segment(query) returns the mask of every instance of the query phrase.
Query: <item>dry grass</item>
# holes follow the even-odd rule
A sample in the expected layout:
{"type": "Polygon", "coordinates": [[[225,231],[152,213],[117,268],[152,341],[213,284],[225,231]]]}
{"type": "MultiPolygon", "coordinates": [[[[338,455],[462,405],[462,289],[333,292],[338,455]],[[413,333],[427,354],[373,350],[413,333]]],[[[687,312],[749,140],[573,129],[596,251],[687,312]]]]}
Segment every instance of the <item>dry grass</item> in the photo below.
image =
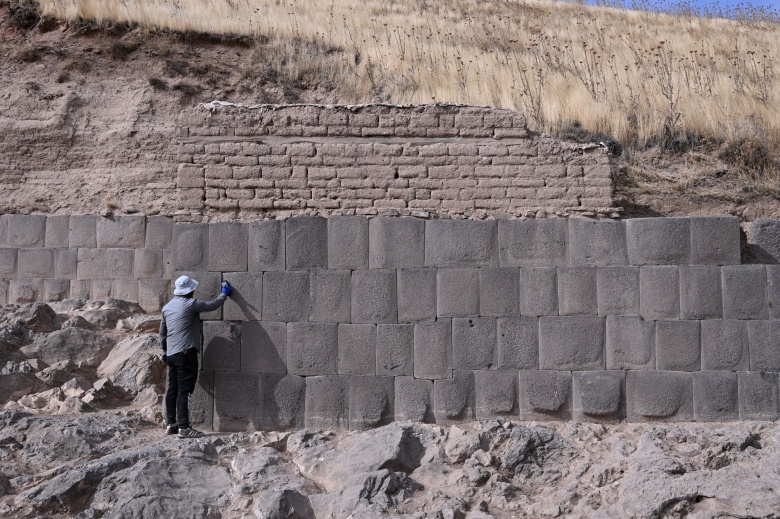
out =
{"type": "Polygon", "coordinates": [[[772,151],[780,150],[780,118],[774,116],[780,106],[776,64],[780,57],[780,24],[771,16],[739,21],[670,15],[541,0],[451,0],[443,3],[424,0],[366,0],[362,2],[297,0],[38,0],[44,15],[74,20],[135,24],[167,30],[272,38],[279,55],[259,64],[279,71],[294,62],[284,58],[314,49],[309,60],[296,60],[294,66],[307,68],[284,73],[309,81],[314,77],[337,82],[343,102],[379,101],[412,102],[448,101],[508,107],[524,112],[535,129],[560,134],[576,123],[592,132],[612,136],[630,148],[662,143],[673,148],[700,141],[742,141],[759,135],[772,151]],[[331,55],[321,49],[340,49],[331,55]]]}

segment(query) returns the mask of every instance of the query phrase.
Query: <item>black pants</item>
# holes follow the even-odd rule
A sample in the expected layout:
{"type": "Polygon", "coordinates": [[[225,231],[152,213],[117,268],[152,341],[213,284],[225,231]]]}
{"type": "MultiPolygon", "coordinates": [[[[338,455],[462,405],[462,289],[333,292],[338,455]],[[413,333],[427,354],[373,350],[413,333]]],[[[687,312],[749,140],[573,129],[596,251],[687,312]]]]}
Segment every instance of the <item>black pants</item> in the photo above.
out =
{"type": "Polygon", "coordinates": [[[168,357],[168,380],[165,400],[166,414],[166,423],[171,424],[177,424],[179,428],[190,427],[189,414],[189,399],[195,388],[198,372],[198,354],[196,348],[190,348],[185,352],[181,352],[168,357]]]}

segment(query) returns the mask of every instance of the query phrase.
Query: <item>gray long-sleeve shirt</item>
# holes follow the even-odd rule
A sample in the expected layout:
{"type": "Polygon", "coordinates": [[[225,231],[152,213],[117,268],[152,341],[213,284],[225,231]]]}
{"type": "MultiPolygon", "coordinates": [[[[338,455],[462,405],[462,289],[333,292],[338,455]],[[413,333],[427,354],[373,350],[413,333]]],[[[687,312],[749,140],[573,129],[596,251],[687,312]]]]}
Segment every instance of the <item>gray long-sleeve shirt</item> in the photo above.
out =
{"type": "Polygon", "coordinates": [[[222,306],[228,296],[221,295],[210,301],[201,301],[197,299],[178,296],[175,297],[163,307],[160,328],[160,342],[164,351],[169,356],[185,351],[190,348],[200,348],[201,336],[199,313],[214,310],[222,306]]]}

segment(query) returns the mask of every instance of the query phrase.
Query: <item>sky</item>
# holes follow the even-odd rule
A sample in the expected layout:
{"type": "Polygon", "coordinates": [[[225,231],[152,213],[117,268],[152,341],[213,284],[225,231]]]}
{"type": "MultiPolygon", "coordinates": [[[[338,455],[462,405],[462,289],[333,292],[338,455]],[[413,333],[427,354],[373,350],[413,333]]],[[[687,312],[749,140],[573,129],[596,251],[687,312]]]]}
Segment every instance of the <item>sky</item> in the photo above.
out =
{"type": "Polygon", "coordinates": [[[586,0],[591,4],[608,4],[610,3],[617,4],[621,3],[627,7],[638,6],[645,9],[652,5],[658,6],[663,10],[670,10],[674,11],[675,6],[687,6],[694,10],[698,10],[701,12],[719,12],[727,14],[736,10],[750,11],[749,6],[774,12],[780,15],[780,0],[748,0],[744,1],[738,0],[586,0]]]}

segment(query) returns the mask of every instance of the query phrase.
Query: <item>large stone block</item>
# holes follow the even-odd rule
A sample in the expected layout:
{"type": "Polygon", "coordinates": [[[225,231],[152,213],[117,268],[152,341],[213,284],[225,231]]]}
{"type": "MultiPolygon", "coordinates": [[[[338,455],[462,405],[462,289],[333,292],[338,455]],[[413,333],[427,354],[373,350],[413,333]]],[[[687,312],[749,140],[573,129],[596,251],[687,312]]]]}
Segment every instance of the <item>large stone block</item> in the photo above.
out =
{"type": "Polygon", "coordinates": [[[309,288],[309,272],[280,272],[272,271],[263,273],[263,305],[261,313],[264,319],[273,321],[288,322],[308,321],[310,301],[309,288]]]}
{"type": "Polygon", "coordinates": [[[701,350],[700,343],[701,328],[699,321],[656,321],[656,366],[658,370],[677,371],[697,371],[701,369],[701,350]]]}
{"type": "Polygon", "coordinates": [[[437,293],[436,302],[437,314],[438,318],[449,317],[467,317],[479,315],[479,273],[478,269],[441,268],[437,272],[437,293]]]}
{"type": "Polygon", "coordinates": [[[174,226],[173,231],[173,238],[171,246],[173,261],[173,267],[175,270],[208,271],[208,254],[209,226],[206,224],[179,224],[174,226]]]}
{"type": "Polygon", "coordinates": [[[263,401],[262,375],[254,373],[235,373],[215,372],[214,377],[214,429],[223,432],[257,431],[261,429],[263,401]]]}
{"type": "Polygon", "coordinates": [[[568,266],[568,219],[542,219],[524,221],[514,220],[502,220],[498,222],[499,262],[502,267],[541,267],[568,266]]]}
{"type": "Polygon", "coordinates": [[[425,238],[425,266],[448,267],[498,267],[498,246],[497,225],[496,221],[442,220],[426,221],[425,238]]]}
{"type": "Polygon", "coordinates": [[[80,279],[101,279],[105,278],[106,264],[106,260],[105,249],[86,249],[80,248],[78,251],[77,278],[80,279]]]}
{"type": "Polygon", "coordinates": [[[202,360],[203,364],[203,370],[209,370],[217,372],[236,372],[241,370],[241,325],[224,321],[204,321],[203,326],[203,332],[204,344],[202,360]]]}
{"type": "Polygon", "coordinates": [[[730,265],[721,268],[723,297],[723,318],[728,319],[768,319],[768,313],[766,289],[767,285],[767,273],[765,265],[730,265]]]}
{"type": "Polygon", "coordinates": [[[241,328],[241,351],[240,356],[241,362],[240,371],[282,374],[287,373],[287,324],[278,322],[249,320],[243,322],[241,328]]]}
{"type": "Polygon", "coordinates": [[[111,298],[132,302],[138,302],[139,295],[138,284],[138,280],[131,278],[126,278],[122,279],[113,279],[111,285],[111,298]]]}
{"type": "Polygon", "coordinates": [[[571,418],[572,404],[571,393],[572,377],[571,372],[565,371],[529,370],[531,371],[520,371],[518,378],[518,401],[521,420],[537,420],[566,419],[571,418]]]}
{"type": "Polygon", "coordinates": [[[693,394],[693,374],[689,372],[665,371],[629,371],[626,376],[627,418],[631,421],[646,421],[651,420],[674,421],[691,421],[694,417],[693,394]]]}
{"type": "Polygon", "coordinates": [[[106,279],[95,279],[91,281],[91,292],[89,299],[99,301],[103,301],[114,297],[113,292],[113,284],[114,280],[106,279]]]}
{"type": "Polygon", "coordinates": [[[573,419],[579,421],[591,421],[614,422],[621,420],[626,415],[625,392],[625,372],[621,370],[611,371],[582,371],[573,373],[573,419]]]}
{"type": "Polygon", "coordinates": [[[286,257],[286,269],[291,270],[298,270],[316,268],[327,268],[328,264],[327,222],[325,218],[313,216],[290,217],[285,223],[286,257]]]}
{"type": "Polygon", "coordinates": [[[539,352],[540,369],[569,371],[576,370],[593,370],[604,369],[605,365],[604,353],[605,321],[604,317],[578,316],[571,317],[540,317],[539,352]]]}
{"type": "Polygon", "coordinates": [[[97,233],[96,229],[97,223],[97,216],[93,215],[71,215],[69,218],[69,247],[74,248],[97,248],[97,233]]]}
{"type": "Polygon", "coordinates": [[[132,249],[122,249],[110,248],[105,250],[105,260],[106,264],[104,273],[106,278],[112,279],[125,278],[132,278],[134,275],[134,265],[135,251],[132,249]]]}
{"type": "Polygon", "coordinates": [[[495,318],[487,317],[473,318],[456,318],[452,320],[452,347],[453,369],[460,370],[494,369],[497,364],[496,345],[497,323],[495,318]]]}
{"type": "Polygon", "coordinates": [[[322,430],[345,429],[349,427],[349,376],[330,375],[328,376],[315,376],[306,378],[305,413],[305,428],[312,430],[322,430]]]}
{"type": "Polygon", "coordinates": [[[0,279],[0,305],[4,305],[8,304],[8,300],[9,282],[8,280],[0,279]]]}
{"type": "Polygon", "coordinates": [[[396,271],[391,269],[373,269],[369,270],[357,270],[352,272],[352,301],[351,305],[352,323],[396,323],[398,311],[397,302],[397,290],[396,271]]]}
{"type": "Polygon", "coordinates": [[[69,298],[70,286],[70,279],[43,279],[43,302],[57,302],[69,298]]]}
{"type": "Polygon", "coordinates": [[[432,323],[420,323],[414,325],[414,377],[420,379],[433,379],[452,378],[452,328],[450,320],[445,319],[432,323]]]}
{"type": "Polygon", "coordinates": [[[622,370],[629,369],[640,370],[655,369],[656,360],[655,355],[656,341],[655,332],[656,324],[652,321],[646,321],[640,317],[628,316],[608,316],[606,320],[606,366],[608,370],[622,370]]]}
{"type": "Polygon", "coordinates": [[[680,266],[680,318],[685,319],[718,319],[723,317],[721,270],[719,266],[696,265],[680,266]]]}
{"type": "Polygon", "coordinates": [[[774,320],[772,321],[752,321],[748,322],[748,335],[749,345],[750,371],[780,371],[780,321],[774,320]]]}
{"type": "Polygon", "coordinates": [[[699,371],[693,373],[694,415],[695,421],[733,421],[739,419],[737,373],[728,371],[699,371]]]}
{"type": "Polygon", "coordinates": [[[431,423],[435,421],[433,410],[433,381],[429,380],[416,379],[411,376],[400,376],[395,378],[395,396],[394,400],[395,412],[395,420],[400,421],[412,420],[411,421],[431,423]]]}
{"type": "Polygon", "coordinates": [[[329,323],[316,323],[294,322],[287,325],[287,371],[291,374],[308,376],[313,375],[332,375],[338,372],[338,325],[329,323]]]}
{"type": "Polygon", "coordinates": [[[646,320],[679,319],[680,315],[680,299],[679,268],[675,266],[642,266],[640,270],[640,315],[646,320]]]}
{"type": "Polygon", "coordinates": [[[18,249],[14,248],[0,248],[0,278],[9,279],[17,277],[17,263],[18,249]]]}
{"type": "Polygon", "coordinates": [[[437,270],[432,268],[422,268],[418,269],[397,269],[398,308],[398,321],[403,323],[432,322],[436,319],[436,284],[437,270]]]}
{"type": "Polygon", "coordinates": [[[328,220],[328,267],[332,269],[346,269],[353,270],[369,268],[369,222],[364,216],[330,216],[328,220]]]}
{"type": "Polygon", "coordinates": [[[263,220],[249,223],[248,234],[248,270],[252,272],[271,271],[281,271],[285,270],[286,255],[285,250],[285,225],[283,221],[277,220],[263,220]]]}
{"type": "Polygon", "coordinates": [[[740,420],[774,421],[780,418],[780,407],[778,395],[778,373],[773,373],[750,371],[738,372],[739,416],[740,420]]]}
{"type": "Polygon", "coordinates": [[[731,320],[703,320],[701,324],[701,369],[706,370],[749,370],[749,358],[747,321],[731,320]]]}
{"type": "Polygon", "coordinates": [[[46,218],[45,241],[45,247],[50,248],[69,248],[69,221],[70,217],[67,215],[51,215],[46,218]]]}
{"type": "MultiPolygon", "coordinates": [[[[54,277],[62,279],[77,279],[78,253],[78,249],[74,249],[54,249],[54,277]]],[[[2,249],[0,249],[0,256],[2,256],[2,249]]]]}
{"type": "Polygon", "coordinates": [[[174,222],[172,218],[167,216],[148,216],[146,224],[145,243],[144,248],[149,249],[170,249],[172,244],[174,222]]]}
{"type": "Polygon", "coordinates": [[[497,360],[499,369],[539,369],[539,319],[535,317],[509,317],[497,319],[497,360]]]}
{"type": "Polygon", "coordinates": [[[165,256],[163,250],[147,249],[134,249],[133,272],[136,279],[159,279],[168,276],[165,272],[165,256]]]}
{"type": "Polygon", "coordinates": [[[240,321],[247,320],[260,320],[262,316],[262,301],[263,275],[260,273],[238,272],[223,273],[223,280],[227,281],[231,284],[233,289],[231,294],[223,306],[223,319],[240,321]]]}
{"type": "Polygon", "coordinates": [[[767,275],[767,297],[768,315],[770,319],[780,319],[780,265],[766,265],[767,275]]]}
{"type": "Polygon", "coordinates": [[[97,246],[100,248],[143,248],[145,244],[145,235],[146,219],[142,216],[114,216],[110,217],[101,217],[97,219],[97,246]]]}
{"type": "Polygon", "coordinates": [[[437,424],[445,424],[462,421],[469,421],[475,419],[475,402],[474,371],[454,371],[451,379],[439,379],[434,381],[434,414],[437,424]]]}
{"type": "Polygon", "coordinates": [[[527,316],[547,316],[558,315],[558,296],[557,273],[555,268],[543,268],[520,268],[520,315],[527,316]]]}
{"type": "Polygon", "coordinates": [[[54,276],[54,251],[51,249],[18,249],[18,278],[49,278],[54,276]]]}
{"type": "Polygon", "coordinates": [[[369,268],[407,268],[422,267],[425,262],[425,221],[413,218],[381,217],[371,219],[369,225],[369,268]]]}
{"type": "Polygon", "coordinates": [[[222,271],[243,272],[247,270],[248,254],[248,233],[246,225],[236,222],[223,222],[209,224],[209,271],[222,271]]]}
{"type": "Polygon", "coordinates": [[[170,281],[166,279],[142,279],[138,281],[138,302],[145,312],[150,313],[158,313],[166,303],[172,296],[172,291],[170,281]]]}
{"type": "Polygon", "coordinates": [[[638,267],[599,267],[597,271],[597,289],[598,311],[599,315],[615,315],[638,316],[640,312],[640,283],[638,267]]]}
{"type": "Polygon", "coordinates": [[[477,420],[489,420],[501,417],[514,416],[518,415],[517,389],[518,371],[511,370],[480,370],[474,372],[475,384],[475,415],[477,420]]]}
{"type": "Polygon", "coordinates": [[[305,425],[305,401],[306,381],[305,377],[269,373],[261,375],[262,383],[262,429],[275,431],[302,429],[305,425]]]}
{"type": "Polygon", "coordinates": [[[6,216],[8,228],[7,233],[7,241],[9,247],[24,248],[30,248],[43,247],[45,243],[46,219],[48,218],[44,215],[24,215],[10,214],[6,216]]]}
{"type": "Polygon", "coordinates": [[[394,400],[395,396],[394,377],[388,376],[356,375],[349,377],[349,425],[351,429],[364,429],[381,426],[392,422],[394,418],[394,400]]]}
{"type": "Polygon", "coordinates": [[[309,319],[312,321],[323,322],[349,323],[351,319],[351,300],[352,296],[351,285],[351,270],[334,270],[316,269],[311,271],[310,283],[311,310],[309,319]]]}
{"type": "Polygon", "coordinates": [[[573,218],[568,221],[569,227],[569,266],[603,266],[624,265],[628,264],[628,259],[626,245],[626,230],[623,222],[610,220],[592,220],[581,218],[573,218]]]}
{"type": "Polygon", "coordinates": [[[8,215],[0,215],[0,247],[6,247],[8,244],[8,215]]]}
{"type": "Polygon", "coordinates": [[[691,264],[738,265],[741,259],[740,244],[740,229],[739,218],[732,216],[725,216],[721,217],[690,217],[691,245],[691,264]]]}
{"type": "Polygon", "coordinates": [[[8,302],[12,304],[21,304],[38,302],[42,302],[43,298],[43,279],[13,279],[9,280],[8,297],[8,302]]]}
{"type": "Polygon", "coordinates": [[[214,391],[215,377],[213,372],[207,371],[201,371],[198,375],[196,386],[194,391],[190,397],[189,406],[190,423],[193,428],[209,430],[214,430],[214,391]]]}
{"type": "Polygon", "coordinates": [[[376,371],[376,326],[372,324],[338,324],[338,375],[374,375],[376,371]]]}
{"type": "Polygon", "coordinates": [[[596,315],[598,311],[597,269],[592,267],[575,267],[571,268],[559,268],[557,274],[558,299],[559,315],[596,315]]]}
{"type": "Polygon", "coordinates": [[[758,218],[748,225],[746,230],[748,249],[757,260],[762,263],[780,263],[780,220],[763,218],[758,218]]]}
{"type": "Polygon", "coordinates": [[[91,284],[91,280],[70,280],[70,286],[69,299],[75,299],[86,300],[90,299],[92,290],[91,284]]]}
{"type": "Polygon", "coordinates": [[[394,376],[413,375],[414,326],[410,324],[378,324],[376,332],[376,374],[394,376]]]}
{"type": "Polygon", "coordinates": [[[483,268],[479,270],[480,315],[496,317],[515,316],[520,315],[520,268],[483,268]]]}
{"type": "Polygon", "coordinates": [[[633,265],[682,265],[691,263],[691,235],[690,222],[688,218],[638,218],[626,220],[626,228],[629,263],[633,265]]]}
{"type": "MultiPolygon", "coordinates": [[[[210,301],[216,298],[221,292],[221,285],[222,277],[220,273],[210,272],[198,272],[184,271],[175,273],[171,282],[171,287],[175,287],[175,280],[182,275],[187,275],[200,283],[194,293],[194,298],[203,301],[210,301]]],[[[207,312],[201,312],[200,317],[203,320],[218,320],[222,318],[222,306],[215,310],[207,312]]]]}

